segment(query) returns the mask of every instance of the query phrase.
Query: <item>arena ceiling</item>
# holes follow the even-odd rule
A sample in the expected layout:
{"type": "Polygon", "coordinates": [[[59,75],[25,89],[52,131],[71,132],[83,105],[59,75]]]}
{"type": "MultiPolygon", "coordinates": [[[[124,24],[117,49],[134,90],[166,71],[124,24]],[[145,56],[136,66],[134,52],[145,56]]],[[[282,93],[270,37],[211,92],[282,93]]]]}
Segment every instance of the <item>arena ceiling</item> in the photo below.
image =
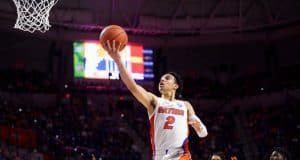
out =
{"type": "MultiPolygon", "coordinates": [[[[300,0],[199,0],[58,0],[58,2],[51,11],[50,22],[52,28],[47,32],[43,34],[39,33],[34,34],[49,37],[63,37],[63,39],[84,39],[91,38],[95,40],[103,27],[110,24],[116,24],[125,27],[132,40],[142,42],[151,46],[162,45],[200,44],[215,43],[226,43],[272,39],[295,35],[300,35],[300,0]]],[[[0,0],[0,28],[2,32],[16,32],[13,28],[17,15],[15,6],[12,0],[0,0]]]]}

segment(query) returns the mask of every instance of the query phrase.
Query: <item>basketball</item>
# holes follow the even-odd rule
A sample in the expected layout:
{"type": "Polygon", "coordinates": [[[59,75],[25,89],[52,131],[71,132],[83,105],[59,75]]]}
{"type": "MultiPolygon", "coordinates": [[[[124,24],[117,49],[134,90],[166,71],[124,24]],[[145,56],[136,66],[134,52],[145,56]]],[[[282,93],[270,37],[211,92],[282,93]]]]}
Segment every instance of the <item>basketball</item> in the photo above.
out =
{"type": "Polygon", "coordinates": [[[121,44],[120,49],[119,51],[123,50],[128,42],[128,38],[127,34],[123,28],[117,25],[109,25],[104,28],[100,34],[99,41],[100,39],[100,43],[105,50],[108,50],[107,41],[111,42],[110,43],[111,48],[114,40],[115,40],[116,47],[121,44]]]}

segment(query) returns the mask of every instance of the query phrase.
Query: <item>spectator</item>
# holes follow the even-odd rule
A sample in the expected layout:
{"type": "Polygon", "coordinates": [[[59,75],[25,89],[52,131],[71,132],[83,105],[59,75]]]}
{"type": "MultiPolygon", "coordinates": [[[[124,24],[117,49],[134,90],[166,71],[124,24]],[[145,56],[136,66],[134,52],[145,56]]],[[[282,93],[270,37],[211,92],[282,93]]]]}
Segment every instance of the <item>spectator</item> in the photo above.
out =
{"type": "Polygon", "coordinates": [[[225,156],[223,152],[219,151],[214,153],[213,153],[211,157],[210,156],[210,160],[225,160],[225,156]]]}
{"type": "Polygon", "coordinates": [[[290,158],[289,154],[286,149],[279,147],[277,147],[273,149],[269,158],[269,160],[290,160],[290,158]]]}

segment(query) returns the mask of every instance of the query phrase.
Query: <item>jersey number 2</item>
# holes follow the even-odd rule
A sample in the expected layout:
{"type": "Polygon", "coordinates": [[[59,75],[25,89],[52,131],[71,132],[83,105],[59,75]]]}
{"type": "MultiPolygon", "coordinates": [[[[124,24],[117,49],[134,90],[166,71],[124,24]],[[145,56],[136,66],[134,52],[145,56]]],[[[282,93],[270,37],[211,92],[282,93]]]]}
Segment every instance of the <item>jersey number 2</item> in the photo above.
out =
{"type": "Polygon", "coordinates": [[[175,117],[173,116],[168,116],[167,118],[166,116],[166,120],[164,125],[164,129],[171,129],[174,127],[172,125],[175,121],[175,117]]]}

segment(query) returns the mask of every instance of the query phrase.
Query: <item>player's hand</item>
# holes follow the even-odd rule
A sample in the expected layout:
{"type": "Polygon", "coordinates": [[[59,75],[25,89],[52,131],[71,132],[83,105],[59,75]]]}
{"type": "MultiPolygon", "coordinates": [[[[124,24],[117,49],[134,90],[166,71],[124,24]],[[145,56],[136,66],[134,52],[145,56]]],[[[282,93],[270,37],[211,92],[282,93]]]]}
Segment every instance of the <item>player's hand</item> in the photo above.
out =
{"type": "Polygon", "coordinates": [[[108,54],[113,58],[111,59],[117,60],[115,59],[119,59],[121,58],[119,53],[121,45],[122,44],[117,44],[117,43],[114,39],[111,44],[109,40],[105,43],[107,43],[107,48],[108,54]]]}

